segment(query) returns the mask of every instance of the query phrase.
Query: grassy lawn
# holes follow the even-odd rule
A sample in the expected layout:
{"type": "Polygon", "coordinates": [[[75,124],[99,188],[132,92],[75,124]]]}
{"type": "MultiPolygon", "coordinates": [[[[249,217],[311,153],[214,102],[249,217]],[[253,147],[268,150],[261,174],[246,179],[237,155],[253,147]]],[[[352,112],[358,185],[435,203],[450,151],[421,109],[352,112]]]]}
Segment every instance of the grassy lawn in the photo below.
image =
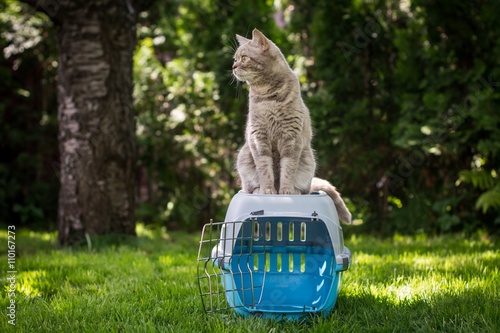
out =
{"type": "MultiPolygon", "coordinates": [[[[6,315],[9,299],[6,278],[0,300],[2,311],[0,332],[35,332],[465,332],[496,332],[500,327],[500,248],[497,240],[480,235],[467,239],[460,236],[449,236],[436,238],[396,236],[387,240],[364,236],[352,236],[346,231],[346,244],[353,252],[353,266],[344,274],[342,288],[334,311],[326,318],[315,318],[305,323],[279,322],[255,318],[245,319],[226,313],[207,316],[203,312],[197,286],[196,263],[199,234],[168,233],[139,226],[137,240],[125,240],[119,245],[113,245],[104,239],[93,239],[90,246],[77,249],[56,250],[56,234],[19,231],[16,235],[16,327],[11,326],[6,315]]],[[[5,228],[0,234],[4,276],[7,271],[7,232],[5,228]]]]}

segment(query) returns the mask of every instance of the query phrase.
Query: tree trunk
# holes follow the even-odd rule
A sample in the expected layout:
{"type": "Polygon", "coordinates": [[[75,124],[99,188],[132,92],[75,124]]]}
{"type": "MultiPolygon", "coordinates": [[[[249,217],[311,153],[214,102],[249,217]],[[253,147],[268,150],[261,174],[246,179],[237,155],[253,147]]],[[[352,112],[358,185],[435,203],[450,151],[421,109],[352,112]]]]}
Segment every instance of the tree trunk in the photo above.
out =
{"type": "Polygon", "coordinates": [[[132,79],[133,53],[136,44],[135,15],[128,12],[125,4],[117,1],[103,1],[99,5],[93,2],[74,8],[67,8],[57,34],[57,43],[59,48],[58,91],[59,144],[61,163],[61,183],[58,220],[60,244],[65,245],[80,241],[85,233],[94,234],[118,233],[135,235],[135,167],[136,155],[134,115],[132,95],[133,89],[132,79]]]}
{"type": "Polygon", "coordinates": [[[138,9],[132,0],[95,0],[91,1],[75,0],[25,0],[50,16],[56,25],[59,54],[58,75],[58,115],[59,123],[60,177],[59,209],[58,214],[59,241],[61,245],[75,244],[84,240],[86,234],[120,234],[135,235],[135,186],[136,158],[135,125],[132,94],[133,90],[132,74],[133,54],[136,44],[136,22],[138,9]]]}

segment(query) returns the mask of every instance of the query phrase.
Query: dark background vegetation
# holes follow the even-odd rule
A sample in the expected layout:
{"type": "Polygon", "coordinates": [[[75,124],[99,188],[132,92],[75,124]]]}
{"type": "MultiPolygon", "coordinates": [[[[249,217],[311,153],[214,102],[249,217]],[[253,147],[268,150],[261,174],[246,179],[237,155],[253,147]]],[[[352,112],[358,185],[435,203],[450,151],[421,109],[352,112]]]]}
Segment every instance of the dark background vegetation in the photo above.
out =
{"type": "MultiPolygon", "coordinates": [[[[338,187],[352,212],[359,231],[381,234],[426,232],[430,234],[463,231],[470,233],[480,229],[497,234],[500,224],[500,123],[500,0],[330,1],[237,1],[179,0],[175,1],[156,1],[148,11],[141,14],[134,63],[136,130],[139,152],[137,167],[137,220],[172,229],[196,230],[210,219],[222,220],[228,203],[238,188],[234,167],[235,154],[242,141],[246,114],[247,88],[232,81],[231,68],[236,33],[248,36],[256,26],[279,46],[301,79],[304,98],[310,109],[315,129],[314,145],[318,160],[318,174],[328,179],[338,187]]],[[[44,15],[19,2],[0,0],[0,7],[0,130],[0,223],[15,224],[36,229],[56,229],[58,177],[56,70],[58,64],[52,24],[44,15]]]]}

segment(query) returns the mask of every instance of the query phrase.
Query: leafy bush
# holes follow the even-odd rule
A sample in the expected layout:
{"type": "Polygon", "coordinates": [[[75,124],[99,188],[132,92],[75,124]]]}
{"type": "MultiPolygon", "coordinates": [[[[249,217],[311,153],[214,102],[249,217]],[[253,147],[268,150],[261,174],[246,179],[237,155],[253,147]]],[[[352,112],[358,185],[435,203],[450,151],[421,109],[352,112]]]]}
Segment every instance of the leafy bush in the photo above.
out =
{"type": "MultiPolygon", "coordinates": [[[[474,231],[483,228],[496,233],[499,225],[500,106],[499,21],[500,2],[447,0],[441,7],[429,0],[401,1],[267,1],[157,1],[148,12],[141,14],[134,70],[139,155],[138,168],[138,219],[150,224],[193,230],[210,219],[223,220],[226,205],[239,187],[234,168],[235,154],[242,143],[247,109],[246,87],[233,81],[231,74],[232,57],[236,46],[235,34],[249,35],[254,26],[259,28],[279,46],[298,75],[313,119],[319,175],[332,181],[340,190],[353,214],[359,232],[395,233],[474,231]]],[[[0,101],[0,215],[0,220],[41,226],[55,221],[58,189],[57,125],[54,82],[57,63],[48,20],[14,1],[0,1],[1,46],[5,55],[0,64],[0,90],[5,98],[0,101]]]]}
{"type": "Polygon", "coordinates": [[[0,61],[0,127],[0,223],[18,224],[41,228],[54,228],[57,211],[58,179],[57,108],[55,90],[55,47],[53,40],[44,36],[52,33],[50,24],[45,17],[13,1],[0,1],[0,49],[4,50],[0,61]]]}

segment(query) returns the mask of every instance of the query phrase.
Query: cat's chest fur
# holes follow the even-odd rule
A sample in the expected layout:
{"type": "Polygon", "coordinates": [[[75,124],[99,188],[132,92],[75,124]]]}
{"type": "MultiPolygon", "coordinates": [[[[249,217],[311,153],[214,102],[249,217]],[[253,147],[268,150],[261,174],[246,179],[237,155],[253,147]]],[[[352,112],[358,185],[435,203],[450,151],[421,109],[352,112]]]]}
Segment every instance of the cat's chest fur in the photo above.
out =
{"type": "Polygon", "coordinates": [[[266,140],[273,146],[278,146],[281,139],[297,137],[303,131],[305,114],[301,103],[297,103],[296,99],[292,98],[284,94],[280,95],[272,95],[271,98],[262,98],[261,96],[253,94],[250,98],[248,119],[247,128],[247,139],[254,140],[266,140]]]}

